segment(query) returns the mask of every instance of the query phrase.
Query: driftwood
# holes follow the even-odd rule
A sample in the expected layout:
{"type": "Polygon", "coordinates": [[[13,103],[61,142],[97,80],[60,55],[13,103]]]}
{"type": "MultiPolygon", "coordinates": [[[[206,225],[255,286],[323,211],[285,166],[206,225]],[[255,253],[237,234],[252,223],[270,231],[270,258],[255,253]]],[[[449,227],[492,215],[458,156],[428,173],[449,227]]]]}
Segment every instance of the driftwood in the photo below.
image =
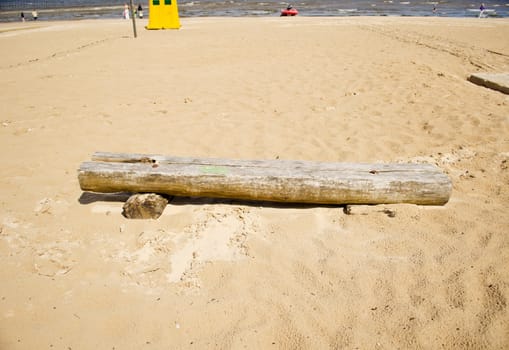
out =
{"type": "Polygon", "coordinates": [[[450,179],[436,166],[429,164],[401,164],[325,163],[305,161],[267,160],[239,160],[172,157],[157,155],[102,153],[94,153],[91,162],[82,162],[78,175],[81,189],[85,191],[113,193],[114,192],[155,193],[182,196],[194,196],[284,202],[327,204],[375,204],[408,203],[424,205],[442,205],[448,202],[452,187],[450,179]]]}
{"type": "Polygon", "coordinates": [[[468,78],[469,81],[475,84],[487,87],[488,88],[502,92],[509,95],[509,73],[474,73],[476,74],[471,74],[468,78]]]}

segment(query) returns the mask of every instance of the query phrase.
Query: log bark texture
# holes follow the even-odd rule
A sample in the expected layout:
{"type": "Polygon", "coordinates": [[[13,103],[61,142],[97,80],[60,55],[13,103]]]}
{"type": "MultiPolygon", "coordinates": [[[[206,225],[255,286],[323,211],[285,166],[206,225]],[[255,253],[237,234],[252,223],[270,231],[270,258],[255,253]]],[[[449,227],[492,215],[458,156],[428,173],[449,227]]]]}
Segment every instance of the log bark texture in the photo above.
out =
{"type": "Polygon", "coordinates": [[[430,164],[368,163],[327,163],[304,161],[266,160],[239,160],[173,157],[158,155],[107,153],[98,152],[93,155],[92,162],[82,162],[78,175],[81,189],[85,191],[104,192],[160,193],[181,196],[196,196],[282,202],[328,204],[375,204],[408,203],[424,205],[444,205],[449,199],[452,188],[451,180],[437,167],[430,164]]]}

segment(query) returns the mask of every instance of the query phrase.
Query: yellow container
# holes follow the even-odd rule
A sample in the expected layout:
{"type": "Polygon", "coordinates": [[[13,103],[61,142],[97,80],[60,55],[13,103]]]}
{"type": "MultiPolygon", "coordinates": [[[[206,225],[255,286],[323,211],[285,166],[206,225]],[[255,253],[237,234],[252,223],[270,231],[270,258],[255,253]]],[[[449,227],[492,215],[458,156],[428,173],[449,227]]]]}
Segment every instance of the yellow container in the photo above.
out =
{"type": "Polygon", "coordinates": [[[149,21],[146,29],[180,29],[180,22],[179,18],[177,0],[149,0],[149,21]]]}

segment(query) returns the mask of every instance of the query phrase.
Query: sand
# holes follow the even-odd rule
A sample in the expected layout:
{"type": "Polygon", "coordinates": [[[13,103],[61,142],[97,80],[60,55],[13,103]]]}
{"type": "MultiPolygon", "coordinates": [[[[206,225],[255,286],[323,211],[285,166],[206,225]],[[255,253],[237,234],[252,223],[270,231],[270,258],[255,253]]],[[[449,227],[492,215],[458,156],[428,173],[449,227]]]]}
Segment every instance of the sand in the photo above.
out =
{"type": "Polygon", "coordinates": [[[509,19],[448,18],[273,18],[182,18],[181,30],[146,31],[138,21],[138,39],[132,37],[131,22],[119,20],[0,23],[0,158],[0,349],[421,349],[504,349],[509,347],[509,96],[466,81],[470,73],[509,73],[509,19]],[[341,207],[266,203],[200,198],[175,198],[158,220],[127,220],[120,214],[126,195],[98,196],[80,191],[76,169],[96,151],[125,152],[220,158],[368,162],[428,162],[438,165],[453,181],[453,193],[446,206],[387,205],[354,206],[348,216],[341,207]]]}

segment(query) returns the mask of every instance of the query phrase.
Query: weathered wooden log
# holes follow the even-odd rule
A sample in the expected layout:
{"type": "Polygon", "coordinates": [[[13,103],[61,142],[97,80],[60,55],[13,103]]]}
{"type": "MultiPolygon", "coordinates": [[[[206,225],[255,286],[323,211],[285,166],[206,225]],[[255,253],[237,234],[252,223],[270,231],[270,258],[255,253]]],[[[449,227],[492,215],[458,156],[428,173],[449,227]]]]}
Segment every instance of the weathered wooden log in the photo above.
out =
{"type": "Polygon", "coordinates": [[[479,85],[508,94],[509,94],[509,73],[474,73],[469,76],[468,80],[473,83],[479,85]]]}
{"type": "Polygon", "coordinates": [[[423,205],[442,205],[448,202],[452,187],[450,179],[436,166],[429,164],[409,164],[326,163],[303,161],[265,160],[238,160],[170,157],[158,155],[103,153],[95,153],[91,162],[82,162],[78,175],[81,189],[85,191],[113,193],[111,192],[155,193],[182,196],[194,196],[282,202],[329,204],[374,204],[411,203],[423,205]]]}

